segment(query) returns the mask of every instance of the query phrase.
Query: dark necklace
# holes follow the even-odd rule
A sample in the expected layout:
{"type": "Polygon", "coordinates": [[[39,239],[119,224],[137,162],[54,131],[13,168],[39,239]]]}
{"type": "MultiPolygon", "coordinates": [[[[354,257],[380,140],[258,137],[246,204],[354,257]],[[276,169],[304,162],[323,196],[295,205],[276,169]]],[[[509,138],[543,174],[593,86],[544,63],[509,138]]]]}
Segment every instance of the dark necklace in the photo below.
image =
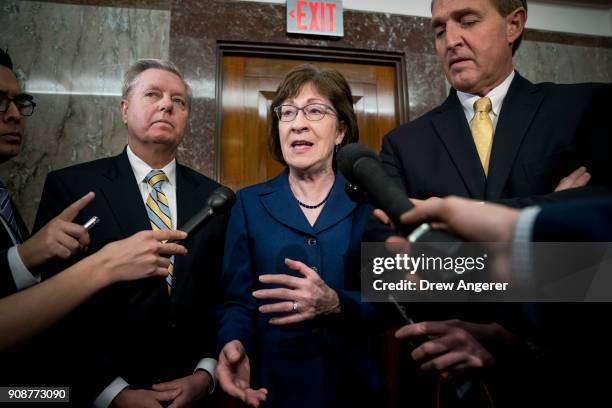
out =
{"type": "Polygon", "coordinates": [[[300,206],[309,209],[315,209],[322,206],[324,204],[325,204],[329,197],[333,188],[333,186],[332,185],[332,189],[330,189],[325,198],[319,203],[315,205],[309,205],[304,203],[297,199],[294,194],[294,197],[300,206]]]}

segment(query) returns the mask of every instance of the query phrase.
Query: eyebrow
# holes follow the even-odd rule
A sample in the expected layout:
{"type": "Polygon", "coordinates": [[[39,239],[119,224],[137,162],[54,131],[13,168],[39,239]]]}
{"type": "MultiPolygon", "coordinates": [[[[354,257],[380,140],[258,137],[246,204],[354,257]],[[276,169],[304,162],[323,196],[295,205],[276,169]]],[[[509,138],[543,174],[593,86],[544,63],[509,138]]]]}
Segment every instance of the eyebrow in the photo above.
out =
{"type": "MultiPolygon", "coordinates": [[[[319,103],[326,104],[326,102],[321,98],[308,98],[310,99],[306,100],[306,105],[312,103],[319,103]]],[[[284,103],[290,103],[288,102],[294,103],[295,101],[295,99],[289,99],[284,103]]]]}

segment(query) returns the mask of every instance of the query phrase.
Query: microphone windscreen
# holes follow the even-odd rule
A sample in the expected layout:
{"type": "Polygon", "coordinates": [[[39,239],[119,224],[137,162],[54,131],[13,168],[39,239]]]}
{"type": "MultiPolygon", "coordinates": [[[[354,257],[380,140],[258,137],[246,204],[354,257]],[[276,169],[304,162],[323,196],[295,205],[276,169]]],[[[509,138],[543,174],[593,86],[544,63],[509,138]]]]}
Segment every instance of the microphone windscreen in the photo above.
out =
{"type": "Polygon", "coordinates": [[[360,159],[364,157],[369,157],[378,160],[378,156],[375,151],[362,144],[355,143],[351,143],[342,147],[337,154],[337,161],[338,167],[347,180],[354,182],[356,181],[353,174],[353,168],[355,163],[360,159]]]}
{"type": "Polygon", "coordinates": [[[223,212],[230,208],[234,204],[235,200],[235,196],[234,192],[230,189],[224,186],[220,186],[209,196],[205,204],[210,207],[215,213],[223,212]]]}

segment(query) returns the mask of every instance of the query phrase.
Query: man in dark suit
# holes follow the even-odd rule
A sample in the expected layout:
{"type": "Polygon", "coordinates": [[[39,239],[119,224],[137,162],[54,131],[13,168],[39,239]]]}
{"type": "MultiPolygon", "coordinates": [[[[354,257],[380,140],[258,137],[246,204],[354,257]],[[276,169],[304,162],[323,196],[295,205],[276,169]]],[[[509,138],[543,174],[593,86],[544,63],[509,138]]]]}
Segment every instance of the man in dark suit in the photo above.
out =
{"type": "MultiPolygon", "coordinates": [[[[534,85],[514,71],[512,57],[521,40],[527,15],[526,0],[432,0],[432,27],[437,52],[452,90],[444,103],[421,117],[394,130],[385,137],[380,157],[388,174],[404,187],[410,197],[422,199],[438,196],[456,195],[478,199],[501,201],[512,206],[523,206],[566,198],[602,194],[609,192],[611,171],[604,153],[610,151],[609,130],[605,108],[612,93],[610,85],[596,84],[565,85],[545,84],[534,85]],[[561,179],[571,173],[576,183],[565,184],[561,179]]],[[[423,369],[440,372],[455,367],[466,369],[492,365],[496,360],[489,339],[506,337],[508,341],[496,343],[516,343],[507,331],[500,331],[498,326],[480,325],[455,320],[418,325],[419,334],[436,336],[425,348],[432,352],[412,354],[421,361],[423,369]]],[[[486,308],[480,307],[475,313],[483,322],[486,308]]],[[[458,317],[443,314],[436,318],[458,317]]],[[[437,319],[425,313],[424,319],[437,319]]],[[[372,238],[374,227],[367,233],[372,238]]]]}
{"type": "MultiPolygon", "coordinates": [[[[84,356],[76,375],[84,377],[86,397],[91,394],[95,406],[129,407],[139,405],[156,406],[170,400],[175,407],[196,403],[212,391],[216,361],[214,355],[215,321],[214,317],[226,220],[224,216],[216,216],[185,242],[189,252],[185,257],[173,257],[168,279],[151,278],[140,281],[111,286],[79,311],[79,328],[73,322],[70,332],[80,342],[91,341],[88,354],[84,356]]],[[[121,114],[128,131],[128,145],[120,155],[74,166],[50,173],[46,180],[35,226],[42,225],[69,201],[92,189],[97,195],[95,202],[82,213],[80,221],[96,215],[102,220],[93,233],[89,253],[108,243],[147,229],[174,229],[189,220],[204,204],[207,198],[218,184],[193,170],[177,163],[175,157],[176,151],[186,131],[191,103],[190,89],[172,62],[157,60],[139,60],[126,72],[121,103],[121,114]]],[[[72,340],[63,335],[62,342],[72,340]]]]}
{"type": "MultiPolygon", "coordinates": [[[[89,236],[83,227],[71,222],[80,208],[76,208],[54,219],[37,234],[31,237],[27,228],[15,204],[12,200],[5,184],[0,179],[0,297],[6,296],[33,285],[41,281],[36,268],[52,258],[57,257],[66,258],[78,252],[89,243],[89,236]]],[[[0,163],[6,162],[19,154],[23,143],[25,124],[24,117],[33,114],[35,104],[31,95],[24,93],[13,71],[13,63],[8,53],[0,49],[0,163]]],[[[92,199],[87,199],[80,204],[85,205],[92,199]]]]}
{"type": "Polygon", "coordinates": [[[437,196],[457,195],[483,200],[501,200],[506,204],[518,207],[582,195],[590,195],[600,190],[597,186],[610,187],[610,171],[603,147],[609,147],[610,127],[606,112],[612,92],[610,84],[590,84],[556,85],[551,83],[533,84],[513,70],[512,53],[518,46],[526,17],[526,8],[520,0],[468,0],[453,2],[435,0],[433,4],[433,27],[438,54],[452,88],[446,102],[421,117],[390,132],[384,139],[381,157],[386,169],[406,190],[411,197],[422,199],[437,196]],[[474,106],[477,101],[486,97],[490,100],[489,124],[493,131],[482,150],[478,148],[471,131],[475,124],[474,106]],[[552,193],[562,178],[579,166],[585,166],[593,177],[589,187],[552,193]],[[515,5],[505,16],[493,4],[515,5]]]}

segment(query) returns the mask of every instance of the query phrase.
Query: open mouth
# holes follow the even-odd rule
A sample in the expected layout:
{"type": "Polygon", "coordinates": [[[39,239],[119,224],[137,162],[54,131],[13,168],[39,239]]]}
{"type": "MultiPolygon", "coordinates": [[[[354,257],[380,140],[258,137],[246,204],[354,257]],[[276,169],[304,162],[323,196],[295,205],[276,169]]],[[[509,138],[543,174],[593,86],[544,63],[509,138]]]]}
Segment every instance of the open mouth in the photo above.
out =
{"type": "Polygon", "coordinates": [[[313,143],[303,140],[296,140],[291,143],[291,146],[294,150],[299,152],[309,150],[313,145],[313,143]]]}

